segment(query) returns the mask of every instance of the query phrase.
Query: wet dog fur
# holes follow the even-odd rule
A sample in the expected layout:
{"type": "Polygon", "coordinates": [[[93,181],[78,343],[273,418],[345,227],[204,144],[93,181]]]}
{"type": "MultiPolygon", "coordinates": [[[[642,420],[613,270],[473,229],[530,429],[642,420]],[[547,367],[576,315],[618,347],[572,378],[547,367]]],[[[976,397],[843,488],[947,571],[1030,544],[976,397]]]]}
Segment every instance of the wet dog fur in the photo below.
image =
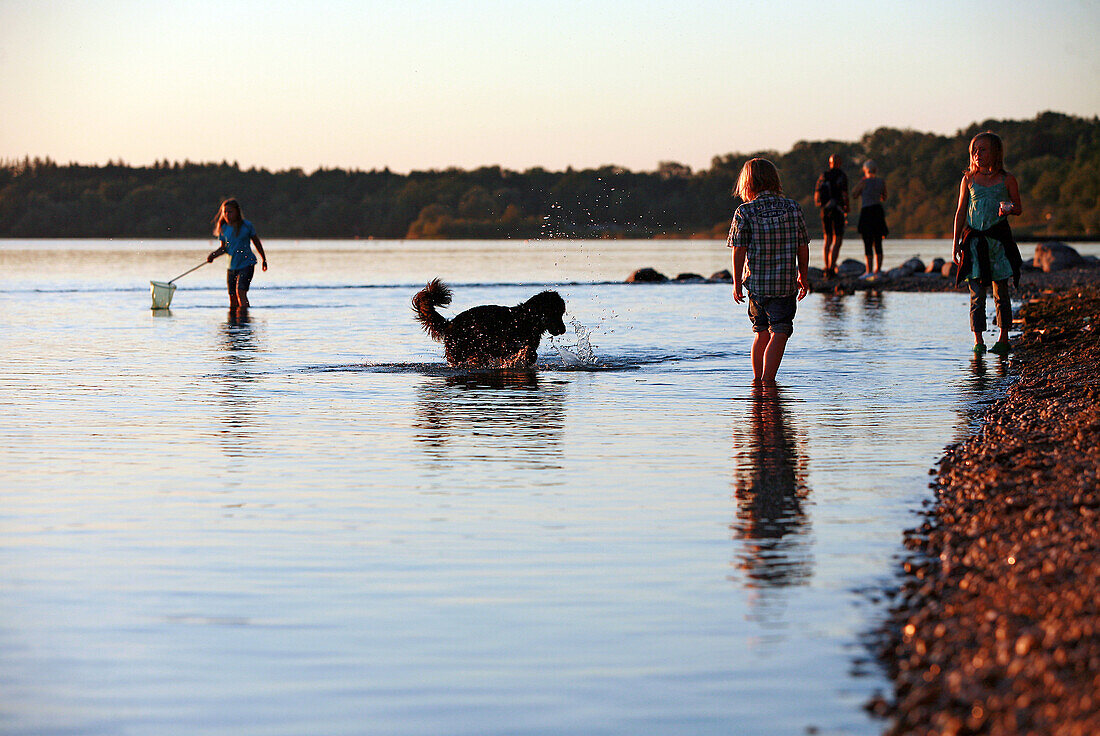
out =
{"type": "Polygon", "coordinates": [[[544,291],[513,307],[489,305],[473,307],[448,320],[435,310],[451,303],[452,290],[436,278],[413,297],[412,305],[417,319],[431,338],[444,344],[447,362],[454,367],[527,368],[535,365],[542,332],[561,336],[565,331],[564,321],[565,302],[556,291],[544,291]]]}

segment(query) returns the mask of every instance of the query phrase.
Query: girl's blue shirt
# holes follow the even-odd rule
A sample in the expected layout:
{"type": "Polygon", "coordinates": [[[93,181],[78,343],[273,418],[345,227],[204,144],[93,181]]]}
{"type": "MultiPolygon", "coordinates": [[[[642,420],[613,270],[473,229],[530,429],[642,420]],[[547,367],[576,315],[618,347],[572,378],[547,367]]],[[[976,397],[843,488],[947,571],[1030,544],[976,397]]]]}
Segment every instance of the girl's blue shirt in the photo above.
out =
{"type": "Polygon", "coordinates": [[[228,270],[239,270],[258,263],[251,246],[251,240],[256,234],[252,223],[244,219],[237,228],[224,222],[220,227],[219,238],[225,244],[226,252],[230,257],[228,270]]]}

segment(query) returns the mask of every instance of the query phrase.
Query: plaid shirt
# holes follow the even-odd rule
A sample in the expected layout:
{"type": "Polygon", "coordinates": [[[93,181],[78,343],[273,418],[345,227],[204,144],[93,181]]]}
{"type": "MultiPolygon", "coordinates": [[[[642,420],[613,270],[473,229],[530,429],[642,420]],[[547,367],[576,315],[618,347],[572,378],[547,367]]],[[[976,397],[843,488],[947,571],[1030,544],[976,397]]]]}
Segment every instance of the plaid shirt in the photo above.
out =
{"type": "Polygon", "coordinates": [[[758,297],[788,296],[797,293],[797,254],[800,246],[810,244],[801,207],[793,200],[768,191],[762,193],[750,202],[742,203],[734,213],[727,244],[731,248],[747,248],[743,284],[749,293],[758,297]]]}

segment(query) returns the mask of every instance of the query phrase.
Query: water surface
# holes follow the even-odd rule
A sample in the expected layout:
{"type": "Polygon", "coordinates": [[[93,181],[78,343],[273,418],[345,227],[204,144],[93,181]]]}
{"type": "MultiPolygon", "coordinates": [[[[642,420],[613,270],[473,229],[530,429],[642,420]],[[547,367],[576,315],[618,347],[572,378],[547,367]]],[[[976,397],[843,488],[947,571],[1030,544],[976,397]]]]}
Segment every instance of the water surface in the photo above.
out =
{"type": "MultiPolygon", "coordinates": [[[[171,278],[202,256],[204,243],[4,243],[0,281],[0,486],[0,729],[11,734],[802,734],[873,734],[882,730],[860,707],[884,682],[860,640],[881,614],[872,591],[892,580],[902,533],[927,495],[928,468],[1000,384],[1001,362],[969,355],[965,294],[866,294],[843,298],[812,295],[802,302],[775,396],[753,393],[748,363],[749,321],[722,284],[633,286],[602,282],[638,266],[704,271],[726,266],[724,244],[647,244],[642,254],[599,243],[554,244],[558,254],[512,243],[456,245],[267,244],[273,270],[257,277],[247,320],[227,313],[220,263],[183,280],[169,313],[148,310],[147,280],[171,278]],[[454,307],[514,303],[556,283],[598,362],[571,367],[544,341],[538,372],[454,372],[410,317],[409,301],[417,286],[437,274],[456,283],[454,307]]],[[[583,338],[571,328],[561,343],[583,356],[583,338]]]]}

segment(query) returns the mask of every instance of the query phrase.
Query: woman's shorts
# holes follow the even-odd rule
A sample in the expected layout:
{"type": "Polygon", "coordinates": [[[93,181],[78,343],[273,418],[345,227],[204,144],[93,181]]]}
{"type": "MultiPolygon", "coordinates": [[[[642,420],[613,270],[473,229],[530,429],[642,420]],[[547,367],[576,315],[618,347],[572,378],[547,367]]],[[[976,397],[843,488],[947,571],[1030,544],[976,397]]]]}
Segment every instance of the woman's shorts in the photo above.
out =
{"type": "Polygon", "coordinates": [[[254,275],[255,264],[243,268],[234,270],[227,270],[227,286],[230,291],[239,293],[248,291],[252,279],[254,275]]]}
{"type": "Polygon", "coordinates": [[[841,208],[822,208],[821,213],[823,231],[826,236],[842,236],[844,232],[846,224],[846,214],[841,208]]]}
{"type": "Polygon", "coordinates": [[[753,326],[754,333],[769,331],[790,336],[793,332],[793,320],[797,307],[797,299],[795,295],[776,297],[755,297],[749,293],[748,298],[748,314],[753,326]]]}

